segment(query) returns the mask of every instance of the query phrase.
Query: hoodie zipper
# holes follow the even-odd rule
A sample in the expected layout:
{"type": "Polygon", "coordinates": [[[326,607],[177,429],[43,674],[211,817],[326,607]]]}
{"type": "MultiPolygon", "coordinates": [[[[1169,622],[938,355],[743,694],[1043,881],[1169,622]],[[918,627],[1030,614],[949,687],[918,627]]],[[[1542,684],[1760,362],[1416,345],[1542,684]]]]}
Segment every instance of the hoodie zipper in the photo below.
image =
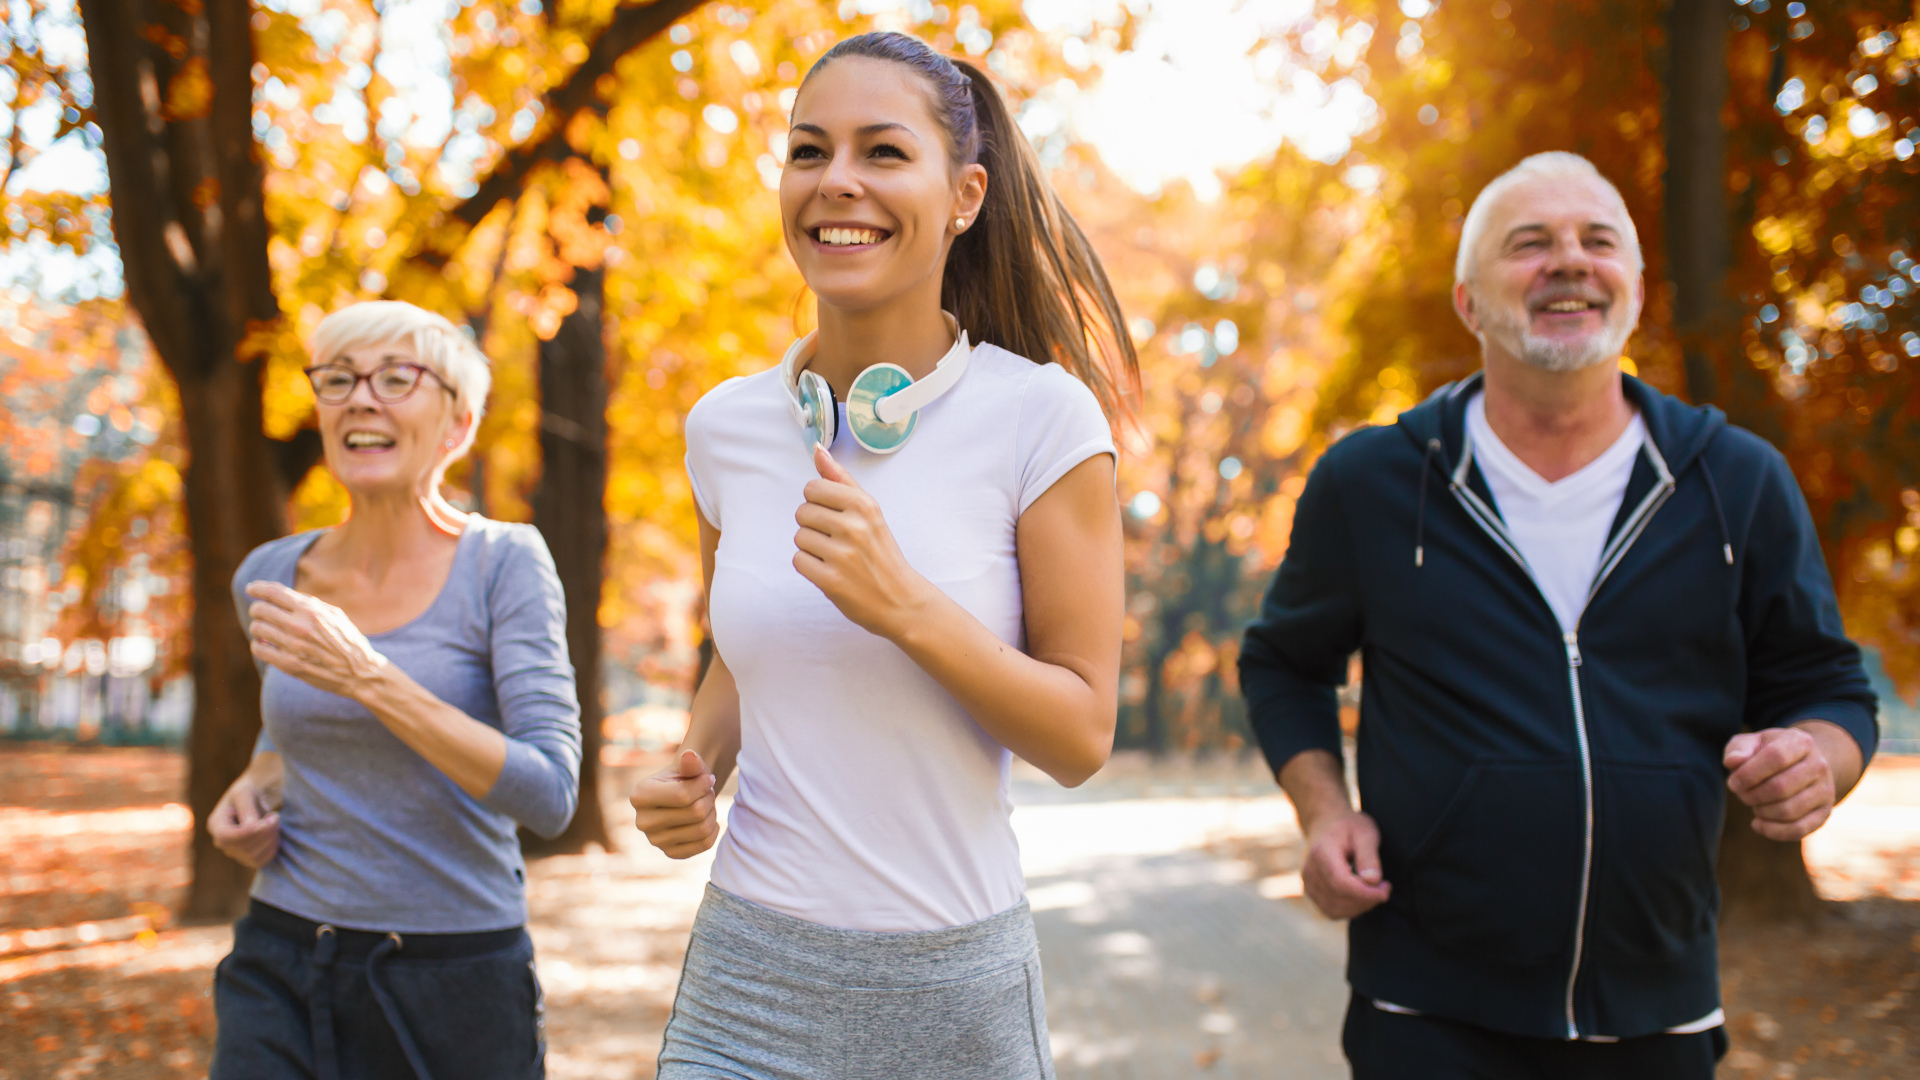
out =
{"type": "Polygon", "coordinates": [[[1563,634],[1567,657],[1569,682],[1582,770],[1584,802],[1584,838],[1582,870],[1574,938],[1574,951],[1565,993],[1565,1009],[1570,1041],[1579,1038],[1575,999],[1577,980],[1583,958],[1585,923],[1590,891],[1594,844],[1595,818],[1591,754],[1579,676],[1582,659],[1578,644],[1577,621],[1576,628],[1563,634]]]}
{"type": "MultiPolygon", "coordinates": [[[[1565,1007],[1568,1040],[1580,1039],[1576,1008],[1577,981],[1584,958],[1584,942],[1595,842],[1595,803],[1591,749],[1579,675],[1583,661],[1578,642],[1579,625],[1599,588],[1645,529],[1652,516],[1671,495],[1676,483],[1662,456],[1649,437],[1642,445],[1657,474],[1657,482],[1612,540],[1602,549],[1600,565],[1572,630],[1563,632],[1569,686],[1582,772],[1584,821],[1582,866],[1572,960],[1566,982],[1565,1007]]],[[[1473,458],[1471,436],[1463,434],[1462,458],[1449,478],[1449,490],[1478,526],[1516,562],[1545,599],[1538,580],[1496,511],[1482,500],[1466,483],[1473,458]]]]}

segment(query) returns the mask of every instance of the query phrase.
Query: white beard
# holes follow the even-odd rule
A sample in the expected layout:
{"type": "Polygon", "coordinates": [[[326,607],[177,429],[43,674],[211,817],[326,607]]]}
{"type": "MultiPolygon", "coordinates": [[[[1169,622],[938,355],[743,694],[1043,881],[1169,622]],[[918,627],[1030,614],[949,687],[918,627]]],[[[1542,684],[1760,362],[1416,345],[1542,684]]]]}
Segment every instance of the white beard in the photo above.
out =
{"type": "Polygon", "coordinates": [[[1583,338],[1572,340],[1550,339],[1534,335],[1526,321],[1512,319],[1505,308],[1495,305],[1483,306],[1483,333],[1525,363],[1545,371],[1560,373],[1575,371],[1615,360],[1620,357],[1636,323],[1638,312],[1616,306],[1598,331],[1583,338]]]}

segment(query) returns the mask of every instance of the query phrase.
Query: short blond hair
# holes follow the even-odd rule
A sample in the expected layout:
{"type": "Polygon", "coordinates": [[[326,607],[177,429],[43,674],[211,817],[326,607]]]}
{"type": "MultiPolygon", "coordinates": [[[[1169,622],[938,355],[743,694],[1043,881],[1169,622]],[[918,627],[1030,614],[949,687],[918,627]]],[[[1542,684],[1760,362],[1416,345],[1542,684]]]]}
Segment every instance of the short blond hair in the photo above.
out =
{"type": "Polygon", "coordinates": [[[312,335],[311,352],[315,366],[331,363],[347,351],[392,342],[410,343],[421,364],[443,379],[454,394],[455,416],[471,413],[472,419],[463,438],[446,459],[447,463],[461,458],[471,446],[483,415],[491,383],[490,363],[469,336],[447,318],[404,301],[368,301],[351,304],[325,317],[312,335]]]}

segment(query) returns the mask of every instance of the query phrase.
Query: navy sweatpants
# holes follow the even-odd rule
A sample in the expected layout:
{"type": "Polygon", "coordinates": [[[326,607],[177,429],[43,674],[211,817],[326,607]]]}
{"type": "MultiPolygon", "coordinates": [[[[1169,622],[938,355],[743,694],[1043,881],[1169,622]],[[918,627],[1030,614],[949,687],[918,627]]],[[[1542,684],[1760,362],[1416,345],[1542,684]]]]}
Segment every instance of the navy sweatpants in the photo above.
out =
{"type": "Polygon", "coordinates": [[[1612,1042],[1573,1041],[1505,1035],[1451,1020],[1383,1011],[1365,997],[1352,996],[1341,1040],[1356,1080],[1713,1080],[1717,1061],[1729,1046],[1724,1027],[1687,1035],[1659,1034],[1612,1042]]]}
{"type": "Polygon", "coordinates": [[[236,924],[234,949],[216,968],[214,998],[218,1032],[209,1080],[539,1080],[545,1076],[541,997],[533,967],[533,945],[523,929],[487,934],[407,936],[327,929],[258,903],[236,924]]]}

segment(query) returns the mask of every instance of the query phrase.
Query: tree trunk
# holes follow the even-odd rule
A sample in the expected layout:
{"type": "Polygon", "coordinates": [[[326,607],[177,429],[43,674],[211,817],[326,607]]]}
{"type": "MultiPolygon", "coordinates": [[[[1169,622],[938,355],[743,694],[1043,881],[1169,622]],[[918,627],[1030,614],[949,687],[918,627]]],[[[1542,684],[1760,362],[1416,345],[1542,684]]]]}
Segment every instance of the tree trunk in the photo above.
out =
{"type": "MultiPolygon", "coordinates": [[[[1667,169],[1664,194],[1667,253],[1674,292],[1674,330],[1683,351],[1688,396],[1697,403],[1721,401],[1738,423],[1746,411],[1724,400],[1745,381],[1737,361],[1737,316],[1726,286],[1732,255],[1722,115],[1728,98],[1727,41],[1734,6],[1726,0],[1672,0],[1669,29],[1666,128],[1667,169]]],[[[1735,921],[1771,921],[1808,918],[1819,906],[1799,845],[1770,841],[1751,831],[1749,808],[1729,795],[1718,870],[1725,917],[1735,921]]],[[[1752,394],[1735,393],[1741,403],[1748,403],[1752,394]]]]}
{"type": "Polygon", "coordinates": [[[248,766],[260,725],[260,681],[228,587],[241,562],[254,547],[284,533],[285,486],[272,469],[261,432],[261,399],[258,367],[228,361],[209,379],[178,382],[190,458],[183,480],[193,567],[192,673],[196,703],[188,743],[188,800],[195,817],[191,887],[182,916],[189,920],[221,920],[237,916],[244,907],[252,872],[214,848],[204,823],[229,784],[248,766]]]}
{"type": "MultiPolygon", "coordinates": [[[[220,795],[245,766],[260,726],[258,679],[228,591],[232,575],[251,548],[285,533],[284,509],[289,492],[319,458],[319,442],[310,431],[290,443],[274,443],[261,431],[260,366],[238,353],[251,328],[279,317],[268,256],[262,163],[251,127],[253,49],[250,0],[79,0],[113,205],[112,228],[122,259],[128,299],[179,390],[190,461],[185,471],[187,521],[193,557],[195,711],[189,741],[189,801],[195,815],[193,881],[183,915],[195,919],[225,918],[244,906],[250,873],[214,850],[203,824],[220,795]],[[211,99],[192,92],[211,82],[211,99]]],[[[564,156],[566,120],[598,100],[597,88],[619,60],[698,6],[702,0],[660,0],[616,11],[567,82],[544,96],[551,127],[533,143],[516,149],[450,217],[470,227],[499,202],[516,196],[532,167],[564,156]]],[[[582,807],[567,836],[606,841],[596,799],[599,723],[597,615],[599,563],[606,541],[600,479],[590,484],[593,534],[585,537],[564,523],[546,531],[560,564],[572,614],[568,641],[581,675],[587,750],[582,776],[582,807]],[[571,562],[592,567],[589,587],[561,554],[591,543],[594,554],[571,562]]],[[[593,379],[600,405],[592,411],[594,476],[604,479],[604,348],[599,339],[600,277],[591,274],[593,379]]],[[[449,253],[420,257],[430,270],[449,253]]]]}
{"type": "Polygon", "coordinates": [[[1752,814],[1748,807],[1735,798],[1729,798],[1721,841],[1718,874],[1722,896],[1721,921],[1723,925],[1761,925],[1788,922],[1812,923],[1823,905],[1810,881],[1800,844],[1776,842],[1762,837],[1751,829],[1752,814]]]}
{"type": "Polygon", "coordinates": [[[278,317],[268,261],[262,169],[251,130],[253,51],[248,0],[211,0],[200,6],[153,0],[82,0],[80,4],[113,203],[112,228],[121,253],[129,300],[179,390],[189,458],[184,477],[195,605],[191,636],[195,707],[189,743],[188,799],[195,816],[192,886],[182,915],[189,919],[227,919],[243,906],[251,873],[214,850],[203,824],[226,787],[245,767],[260,725],[258,678],[229,593],[231,578],[250,549],[285,532],[284,507],[291,484],[316,458],[317,439],[276,445],[262,433],[261,367],[238,353],[252,324],[278,317]],[[168,35],[193,45],[193,51],[176,57],[162,46],[168,35]],[[197,67],[212,84],[211,99],[193,93],[197,67]]]}
{"type": "Polygon", "coordinates": [[[542,474],[532,505],[534,522],[552,551],[567,603],[567,638],[581,705],[582,751],[578,810],[565,832],[551,842],[522,833],[523,848],[533,854],[579,852],[590,842],[610,846],[599,798],[598,771],[604,713],[600,690],[601,636],[597,619],[608,530],[604,502],[607,467],[606,435],[607,361],[603,321],[604,269],[576,268],[571,285],[579,304],[539,350],[542,474]]]}
{"type": "Polygon", "coordinates": [[[1667,165],[1664,191],[1667,252],[1674,291],[1674,329],[1683,350],[1688,396],[1697,403],[1716,399],[1719,370],[1731,322],[1726,286],[1730,260],[1722,114],[1728,95],[1727,39],[1734,6],[1727,0],[1672,0],[1668,39],[1669,69],[1666,117],[1667,165]]]}

